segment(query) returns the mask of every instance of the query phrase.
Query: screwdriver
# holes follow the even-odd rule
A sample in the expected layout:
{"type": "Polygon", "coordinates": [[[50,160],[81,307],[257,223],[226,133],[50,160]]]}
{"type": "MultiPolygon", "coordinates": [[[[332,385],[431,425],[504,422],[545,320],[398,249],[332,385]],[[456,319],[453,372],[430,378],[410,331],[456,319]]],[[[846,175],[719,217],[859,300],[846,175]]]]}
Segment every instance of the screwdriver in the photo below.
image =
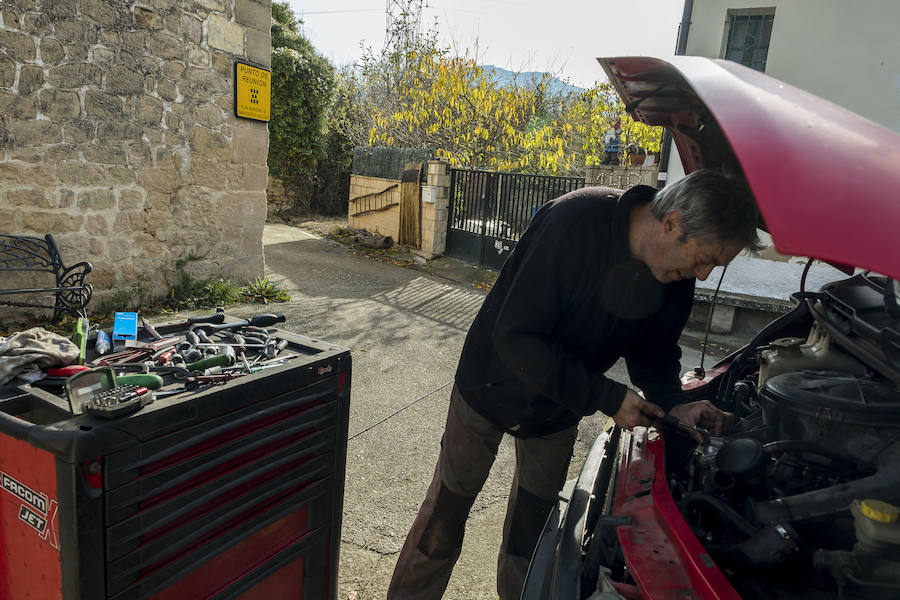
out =
{"type": "Polygon", "coordinates": [[[668,425],[689,433],[696,433],[700,435],[703,440],[708,440],[713,435],[711,431],[705,428],[685,423],[666,413],[661,419],[665,425],[668,425]]]}
{"type": "MultiPolygon", "coordinates": [[[[659,419],[666,425],[688,433],[696,433],[705,441],[709,439],[713,434],[710,430],[686,423],[681,421],[669,414],[666,414],[659,419]]],[[[660,417],[646,413],[642,413],[652,419],[660,417]]]]}

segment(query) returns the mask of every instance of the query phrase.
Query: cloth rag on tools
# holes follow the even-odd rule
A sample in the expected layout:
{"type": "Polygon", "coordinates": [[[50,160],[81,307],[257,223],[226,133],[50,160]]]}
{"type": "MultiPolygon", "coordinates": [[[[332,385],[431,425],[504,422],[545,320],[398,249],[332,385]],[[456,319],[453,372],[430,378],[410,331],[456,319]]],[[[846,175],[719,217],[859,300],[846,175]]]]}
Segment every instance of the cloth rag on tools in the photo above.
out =
{"type": "Polygon", "coordinates": [[[35,327],[6,337],[0,337],[0,385],[4,385],[17,376],[29,383],[44,378],[42,370],[49,367],[69,365],[76,361],[79,355],[79,347],[64,337],[39,327],[35,327]]]}

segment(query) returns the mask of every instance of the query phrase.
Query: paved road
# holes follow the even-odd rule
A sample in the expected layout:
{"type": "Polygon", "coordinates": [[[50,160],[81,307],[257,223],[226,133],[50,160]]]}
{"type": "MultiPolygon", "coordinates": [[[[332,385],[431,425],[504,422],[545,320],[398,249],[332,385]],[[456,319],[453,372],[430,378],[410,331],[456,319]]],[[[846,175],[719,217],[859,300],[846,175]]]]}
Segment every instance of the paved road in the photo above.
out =
{"type": "MultiPolygon", "coordinates": [[[[467,329],[485,296],[479,289],[417,271],[363,258],[293,227],[267,224],[264,240],[268,275],[288,288],[293,301],[277,307],[287,315],[286,329],[348,347],[353,359],[352,393],[338,598],[383,599],[397,554],[429,482],[436,459],[453,375],[467,329]],[[380,424],[367,428],[415,401],[419,401],[380,424]]],[[[491,475],[475,504],[466,531],[463,553],[444,598],[452,600],[496,599],[494,580],[496,556],[514,462],[512,442],[505,438],[491,475]]],[[[570,473],[574,477],[606,417],[599,415],[583,420],[570,473]]],[[[619,381],[628,381],[624,369],[618,364],[610,374],[619,381]]],[[[684,364],[692,366],[699,360],[696,352],[687,348],[684,364]]],[[[259,306],[230,310],[237,315],[259,312],[259,306]]]]}

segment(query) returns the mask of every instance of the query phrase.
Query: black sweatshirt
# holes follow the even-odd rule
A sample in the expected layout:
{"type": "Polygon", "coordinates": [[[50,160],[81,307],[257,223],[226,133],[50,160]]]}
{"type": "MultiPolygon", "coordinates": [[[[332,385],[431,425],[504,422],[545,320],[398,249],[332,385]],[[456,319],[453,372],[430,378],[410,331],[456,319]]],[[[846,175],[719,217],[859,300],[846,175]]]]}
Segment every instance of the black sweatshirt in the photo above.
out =
{"type": "Polygon", "coordinates": [[[694,278],[665,284],[658,282],[645,264],[629,257],[628,234],[631,208],[651,200],[656,190],[647,186],[635,186],[617,200],[607,189],[584,188],[555,199],[540,209],[507,260],[468,333],[456,375],[456,384],[462,395],[475,410],[515,436],[525,437],[549,434],[577,424],[581,417],[599,410],[610,416],[618,412],[627,387],[603,375],[621,357],[625,357],[632,382],[643,391],[647,399],[667,410],[682,400],[678,376],[680,371],[678,339],[689,314],[693,298],[694,278]]]}

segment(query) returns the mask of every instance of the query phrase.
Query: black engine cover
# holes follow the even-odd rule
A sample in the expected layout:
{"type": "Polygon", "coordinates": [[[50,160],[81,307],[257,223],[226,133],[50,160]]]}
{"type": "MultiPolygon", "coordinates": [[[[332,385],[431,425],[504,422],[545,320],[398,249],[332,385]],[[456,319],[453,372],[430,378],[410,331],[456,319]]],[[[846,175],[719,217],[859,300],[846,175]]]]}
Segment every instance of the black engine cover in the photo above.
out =
{"type": "Polygon", "coordinates": [[[818,443],[842,453],[848,458],[869,462],[883,447],[900,437],[900,392],[892,382],[882,379],[871,379],[842,372],[822,371],[799,371],[778,375],[769,379],[759,391],[766,423],[772,430],[772,439],[799,440],[818,443]]]}

